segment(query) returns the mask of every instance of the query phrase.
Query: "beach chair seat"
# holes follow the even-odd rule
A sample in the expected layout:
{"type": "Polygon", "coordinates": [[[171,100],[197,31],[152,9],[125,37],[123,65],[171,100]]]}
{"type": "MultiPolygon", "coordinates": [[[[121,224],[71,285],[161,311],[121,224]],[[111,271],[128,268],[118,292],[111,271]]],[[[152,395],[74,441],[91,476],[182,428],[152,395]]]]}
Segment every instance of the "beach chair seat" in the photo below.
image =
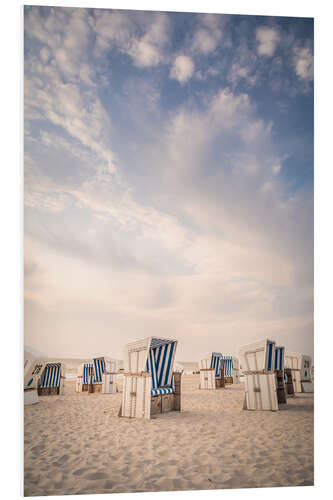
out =
{"type": "Polygon", "coordinates": [[[167,388],[159,388],[151,389],[151,395],[153,396],[165,394],[173,394],[174,392],[174,388],[170,387],[165,387],[167,388]]]}

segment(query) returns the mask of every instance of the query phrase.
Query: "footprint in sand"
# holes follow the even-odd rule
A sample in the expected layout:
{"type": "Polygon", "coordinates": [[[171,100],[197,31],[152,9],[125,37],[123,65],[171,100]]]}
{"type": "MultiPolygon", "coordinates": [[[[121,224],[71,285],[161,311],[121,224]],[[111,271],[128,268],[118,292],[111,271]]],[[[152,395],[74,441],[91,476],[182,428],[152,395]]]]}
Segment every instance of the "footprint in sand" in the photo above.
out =
{"type": "Polygon", "coordinates": [[[100,472],[94,472],[96,473],[92,473],[85,476],[85,479],[91,480],[106,479],[108,478],[108,475],[106,473],[100,472]]]}
{"type": "Polygon", "coordinates": [[[114,486],[114,482],[113,482],[109,480],[107,480],[104,484],[103,488],[104,487],[106,489],[112,489],[114,486]]]}
{"type": "Polygon", "coordinates": [[[89,470],[88,468],[80,468],[73,472],[73,475],[80,476],[85,473],[85,472],[89,470]]]}

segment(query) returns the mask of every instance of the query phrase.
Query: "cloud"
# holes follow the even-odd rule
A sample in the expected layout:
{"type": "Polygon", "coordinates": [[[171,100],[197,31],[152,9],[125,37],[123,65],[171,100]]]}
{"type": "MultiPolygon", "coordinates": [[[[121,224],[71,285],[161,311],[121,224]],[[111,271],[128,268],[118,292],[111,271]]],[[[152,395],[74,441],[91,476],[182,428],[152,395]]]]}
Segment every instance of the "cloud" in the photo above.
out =
{"type": "Polygon", "coordinates": [[[169,39],[169,23],[168,16],[163,13],[147,13],[144,17],[140,16],[137,18],[134,13],[125,12],[96,10],[95,13],[96,21],[95,25],[96,41],[96,54],[98,55],[114,47],[130,56],[134,64],[139,67],[146,67],[155,66],[166,61],[166,49],[169,39]],[[141,36],[137,33],[143,30],[145,31],[141,36]]]}
{"type": "Polygon", "coordinates": [[[181,84],[185,84],[192,76],[195,68],[193,60],[188,56],[182,55],[178,55],[175,59],[171,68],[170,73],[170,78],[175,79],[181,84]]]}
{"type": "Polygon", "coordinates": [[[294,47],[293,51],[294,55],[294,61],[295,69],[296,73],[299,78],[308,82],[313,80],[313,76],[314,64],[312,51],[307,47],[294,47]]]}
{"type": "Polygon", "coordinates": [[[256,32],[256,38],[258,42],[257,51],[259,55],[269,56],[270,57],[274,55],[277,45],[280,40],[280,35],[276,28],[263,27],[259,27],[256,32]]]}
{"type": "MultiPolygon", "coordinates": [[[[236,354],[239,342],[270,335],[294,349],[311,349],[313,324],[312,188],[291,192],[280,172],[283,156],[276,146],[275,121],[267,114],[260,114],[249,88],[260,78],[265,63],[242,42],[227,66],[200,66],[200,54],[210,54],[214,59],[218,47],[214,33],[221,32],[218,44],[227,35],[218,16],[201,16],[185,43],[172,58],[170,48],[172,29],[168,15],[98,10],[77,15],[72,9],[30,9],[25,23],[28,47],[25,63],[25,117],[26,123],[25,194],[25,251],[26,265],[25,304],[27,341],[50,354],[80,355],[76,347],[84,344],[82,355],[91,356],[97,344],[90,331],[98,331],[98,343],[107,351],[120,356],[124,342],[158,331],[160,335],[174,335],[184,346],[185,359],[198,358],[204,346],[215,349],[223,334],[224,349],[236,354]],[[165,93],[164,85],[175,91],[169,76],[183,85],[196,75],[205,78],[216,67],[228,76],[227,81],[218,78],[202,92],[192,92],[187,101],[185,87],[177,87],[177,94],[165,93]],[[122,76],[120,66],[126,75],[120,86],[112,81],[116,74],[122,76]],[[157,66],[171,63],[171,70],[157,66]],[[173,106],[164,105],[169,98],[173,106]]],[[[275,52],[277,42],[264,36],[258,41],[264,53],[275,52]]]]}

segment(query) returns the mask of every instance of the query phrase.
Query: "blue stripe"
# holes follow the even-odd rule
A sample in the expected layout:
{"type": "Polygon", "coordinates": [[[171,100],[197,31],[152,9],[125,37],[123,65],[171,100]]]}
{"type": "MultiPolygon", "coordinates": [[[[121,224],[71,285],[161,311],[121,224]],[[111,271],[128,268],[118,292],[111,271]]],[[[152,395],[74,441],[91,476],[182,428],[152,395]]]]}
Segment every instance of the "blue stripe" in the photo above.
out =
{"type": "Polygon", "coordinates": [[[167,367],[165,379],[165,385],[168,385],[169,383],[169,378],[171,363],[171,361],[173,357],[174,345],[176,344],[172,343],[170,347],[169,357],[167,367]]]}
{"type": "Polygon", "coordinates": [[[42,374],[41,378],[40,387],[59,387],[60,383],[60,375],[61,363],[48,363],[45,368],[42,374]]]}
{"type": "Polygon", "coordinates": [[[150,350],[149,354],[150,364],[150,372],[152,376],[152,387],[155,388],[157,387],[156,367],[155,362],[155,354],[153,350],[150,350]]]}
{"type": "Polygon", "coordinates": [[[163,389],[169,390],[169,387],[162,387],[173,384],[172,368],[176,342],[174,341],[162,341],[162,339],[157,339],[153,338],[151,344],[147,360],[146,367],[147,371],[151,374],[152,380],[152,390],[163,389]]]}
{"type": "Polygon", "coordinates": [[[269,372],[272,368],[272,358],[273,348],[273,344],[271,343],[269,343],[269,349],[268,358],[267,369],[269,372]]]}
{"type": "Polygon", "coordinates": [[[154,389],[151,389],[151,395],[153,395],[170,394],[174,393],[174,389],[172,388],[158,388],[154,389]]]}
{"type": "Polygon", "coordinates": [[[158,369],[160,366],[160,360],[162,351],[165,346],[160,346],[154,349],[156,365],[155,365],[156,367],[157,383],[158,385],[158,369]],[[156,355],[157,353],[157,357],[156,359],[156,355]]]}
{"type": "Polygon", "coordinates": [[[164,350],[162,362],[161,367],[160,376],[158,382],[159,386],[161,385],[163,374],[165,362],[168,348],[168,346],[166,346],[166,348],[164,350]]]}

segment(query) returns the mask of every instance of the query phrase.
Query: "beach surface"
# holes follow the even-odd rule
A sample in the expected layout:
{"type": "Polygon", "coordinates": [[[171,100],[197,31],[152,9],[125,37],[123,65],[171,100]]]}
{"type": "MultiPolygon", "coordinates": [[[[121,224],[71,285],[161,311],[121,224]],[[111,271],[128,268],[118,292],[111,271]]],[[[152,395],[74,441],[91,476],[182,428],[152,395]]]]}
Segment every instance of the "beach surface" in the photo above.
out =
{"type": "Polygon", "coordinates": [[[121,393],[111,395],[80,393],[75,393],[75,382],[66,380],[64,396],[40,396],[40,403],[24,408],[24,496],[184,490],[289,486],[313,485],[313,394],[299,394],[294,398],[288,398],[288,409],[275,412],[252,412],[242,410],[244,397],[244,385],[240,384],[214,391],[198,390],[199,376],[182,376],[182,412],[172,412],[147,420],[118,418],[118,413],[122,397],[121,393]]]}

